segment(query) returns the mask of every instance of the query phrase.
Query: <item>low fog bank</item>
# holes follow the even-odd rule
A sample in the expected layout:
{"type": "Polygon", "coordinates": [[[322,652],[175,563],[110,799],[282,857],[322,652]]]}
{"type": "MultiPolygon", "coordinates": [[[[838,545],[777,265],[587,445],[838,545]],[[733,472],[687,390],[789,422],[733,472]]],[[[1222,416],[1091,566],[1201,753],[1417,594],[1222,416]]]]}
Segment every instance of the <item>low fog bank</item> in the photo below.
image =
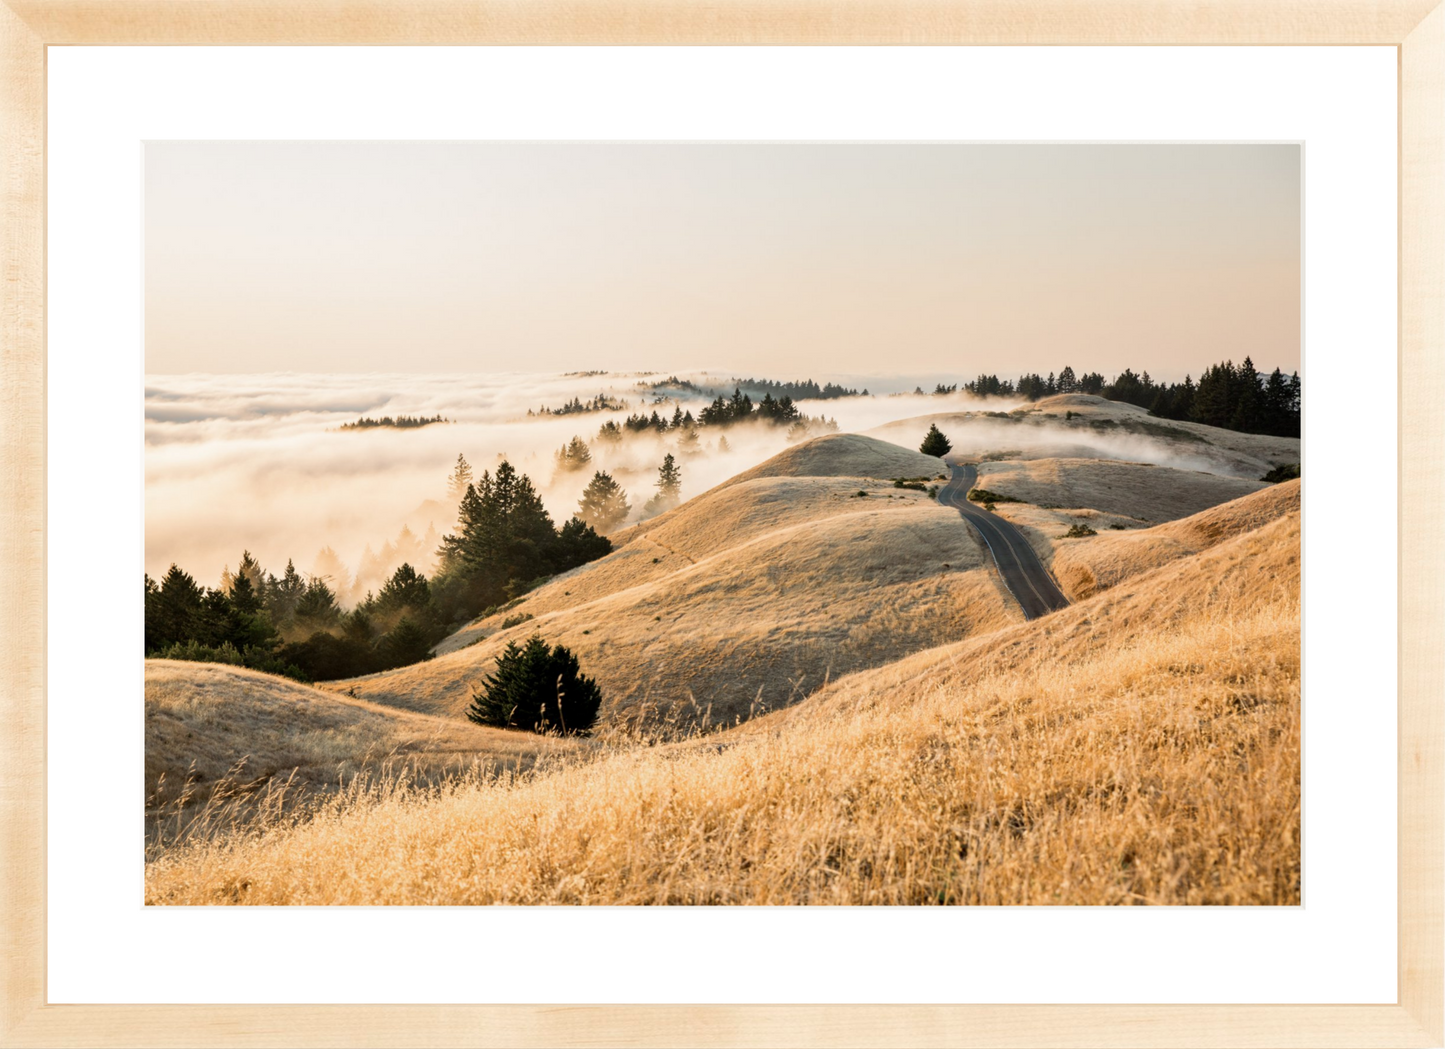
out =
{"type": "MultiPolygon", "coordinates": [[[[1269,465],[1255,458],[1203,443],[1183,443],[1140,434],[1092,430],[1084,420],[1073,423],[1028,419],[1013,422],[978,416],[969,418],[945,416],[934,420],[951,440],[954,455],[972,457],[1006,454],[1011,458],[1067,458],[1120,460],[1256,480],[1269,465]]],[[[867,431],[867,435],[897,443],[906,443],[919,425],[884,424],[867,431]]],[[[988,411],[996,411],[998,402],[989,402],[988,411]]]]}
{"type": "MultiPolygon", "coordinates": [[[[788,427],[749,422],[723,428],[701,427],[695,451],[684,449],[677,430],[632,432],[612,445],[596,439],[601,424],[637,413],[670,418],[677,409],[697,415],[711,398],[687,392],[656,393],[642,386],[675,375],[706,389],[722,390],[730,374],[693,372],[568,375],[210,375],[148,376],[146,388],[146,571],[156,578],[174,561],[207,585],[216,585],[225,567],[234,569],[244,548],[279,576],[290,557],[301,572],[325,575],[343,592],[361,574],[357,598],[405,558],[430,573],[436,538],[452,528],[456,504],[446,496],[448,478],[460,453],[478,474],[506,457],[536,485],[555,522],[568,520],[595,469],[609,471],[628,493],[636,521],[654,488],[663,456],[673,452],[682,471],[682,495],[688,499],[783,450],[789,443],[788,427]],[[453,420],[414,429],[340,430],[355,419],[402,415],[453,420]],[[554,453],[575,436],[588,444],[593,460],[581,471],[559,469],[554,453]],[[623,404],[621,410],[567,414],[527,414],[601,396],[623,404]]],[[[893,395],[880,389],[876,396],[797,401],[798,410],[854,433],[923,413],[979,407],[968,395],[893,395]]]]}
{"type": "MultiPolygon", "coordinates": [[[[752,421],[723,427],[701,426],[695,446],[679,430],[628,432],[614,443],[596,439],[600,426],[638,414],[700,413],[712,398],[689,390],[646,388],[673,375],[705,389],[732,392],[724,372],[560,375],[214,375],[148,376],[146,393],[146,572],[158,578],[173,561],[210,586],[249,549],[266,569],[280,575],[290,558],[301,572],[327,576],[347,604],[375,588],[404,559],[430,575],[437,542],[454,524],[456,507],[446,483],[460,453],[478,474],[506,458],[533,481],[557,524],[571,517],[594,470],[608,470],[628,494],[634,523],[653,494],[662,457],[672,452],[682,472],[682,496],[689,499],[776,454],[790,444],[789,427],[752,421]],[[356,419],[405,416],[452,420],[413,429],[339,429],[356,419]],[[592,461],[577,471],[559,467],[554,454],[575,437],[588,444],[592,461]],[[601,396],[621,408],[561,415],[541,412],[601,396]]],[[[943,395],[892,392],[873,379],[869,395],[796,402],[803,414],[845,432],[867,433],[915,449],[928,425],[903,420],[942,415],[957,452],[976,455],[1000,453],[1119,459],[1243,476],[1258,476],[1254,466],[1218,449],[1049,421],[1012,421],[964,412],[1008,412],[1024,401],[980,400],[962,392],[943,395]]],[[[895,379],[905,391],[921,384],[895,379]]]]}

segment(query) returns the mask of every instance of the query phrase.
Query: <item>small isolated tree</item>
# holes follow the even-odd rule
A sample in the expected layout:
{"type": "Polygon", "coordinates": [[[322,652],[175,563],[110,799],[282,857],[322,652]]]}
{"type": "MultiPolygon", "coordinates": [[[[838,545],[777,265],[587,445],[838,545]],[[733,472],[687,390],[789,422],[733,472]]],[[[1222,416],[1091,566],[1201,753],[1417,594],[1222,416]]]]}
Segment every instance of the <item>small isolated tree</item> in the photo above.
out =
{"type": "Polygon", "coordinates": [[[450,498],[459,500],[473,480],[473,472],[463,455],[459,454],[454,470],[448,479],[448,494],[450,498]]]}
{"type": "Polygon", "coordinates": [[[951,441],[937,428],[936,424],[931,424],[928,432],[920,446],[920,451],[925,455],[941,457],[947,454],[952,448],[951,441]]]}
{"type": "Polygon", "coordinates": [[[577,517],[600,533],[605,534],[623,523],[631,510],[626,493],[607,471],[597,471],[587,486],[579,503],[577,517]]]}
{"type": "Polygon", "coordinates": [[[473,722],[505,728],[509,727],[538,732],[553,730],[566,734],[584,731],[595,722],[601,702],[601,693],[595,681],[582,674],[576,656],[563,646],[550,647],[539,635],[533,635],[522,647],[511,641],[496,659],[496,670],[478,687],[473,689],[473,702],[465,714],[473,722]]]}
{"type": "Polygon", "coordinates": [[[717,450],[720,453],[725,453],[730,452],[731,449],[729,444],[725,435],[721,435],[719,439],[717,450]]]}
{"type": "Polygon", "coordinates": [[[681,470],[676,464],[675,457],[669,452],[665,457],[659,471],[659,479],[656,485],[658,491],[656,495],[649,499],[644,509],[649,516],[665,512],[677,506],[681,501],[681,470]]]}

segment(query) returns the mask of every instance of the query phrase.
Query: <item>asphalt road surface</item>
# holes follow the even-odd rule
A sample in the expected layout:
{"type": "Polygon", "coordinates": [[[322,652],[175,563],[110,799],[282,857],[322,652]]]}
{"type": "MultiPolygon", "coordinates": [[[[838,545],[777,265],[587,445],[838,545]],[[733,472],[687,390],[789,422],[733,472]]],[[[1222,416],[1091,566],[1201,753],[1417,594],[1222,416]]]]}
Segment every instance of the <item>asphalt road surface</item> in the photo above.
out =
{"type": "Polygon", "coordinates": [[[1069,602],[1022,533],[1008,521],[967,500],[966,495],[976,482],[977,472],[973,466],[950,464],[952,479],[938,492],[938,502],[954,507],[983,537],[1005,584],[1019,602],[1027,619],[1034,619],[1067,606],[1069,602]]]}

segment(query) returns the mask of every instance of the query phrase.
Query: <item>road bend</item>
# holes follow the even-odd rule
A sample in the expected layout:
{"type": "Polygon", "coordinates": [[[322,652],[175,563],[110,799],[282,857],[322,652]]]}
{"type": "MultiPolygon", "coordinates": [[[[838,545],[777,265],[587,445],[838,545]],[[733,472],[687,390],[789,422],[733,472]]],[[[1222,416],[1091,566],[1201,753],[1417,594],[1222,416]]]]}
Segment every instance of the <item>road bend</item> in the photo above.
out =
{"type": "Polygon", "coordinates": [[[949,464],[952,474],[950,480],[938,493],[938,502],[957,509],[965,520],[979,532],[991,552],[995,564],[1006,586],[1018,601],[1027,619],[1034,619],[1067,606],[1069,602],[1024,535],[1010,522],[968,501],[967,494],[977,481],[977,470],[971,465],[949,464]]]}

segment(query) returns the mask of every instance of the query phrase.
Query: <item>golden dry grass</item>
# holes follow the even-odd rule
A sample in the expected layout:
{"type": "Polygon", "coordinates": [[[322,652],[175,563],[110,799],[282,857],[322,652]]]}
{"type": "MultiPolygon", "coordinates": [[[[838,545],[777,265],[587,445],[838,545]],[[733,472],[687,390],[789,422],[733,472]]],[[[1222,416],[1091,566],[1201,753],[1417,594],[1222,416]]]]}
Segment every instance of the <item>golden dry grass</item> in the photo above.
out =
{"type": "Polygon", "coordinates": [[[737,475],[719,487],[741,483],[760,477],[793,476],[824,477],[861,477],[879,479],[932,476],[942,471],[942,461],[889,441],[859,434],[830,434],[804,442],[789,448],[761,464],[737,475]]]}
{"type": "Polygon", "coordinates": [[[1187,516],[1267,487],[1263,482],[1147,464],[1089,459],[1048,459],[979,463],[977,487],[1045,508],[1086,509],[1132,518],[1137,522],[1156,523],[1187,516]]]}
{"type": "Polygon", "coordinates": [[[1054,615],[927,651],[886,667],[850,676],[790,710],[687,744],[619,749],[586,763],[515,777],[471,776],[430,788],[392,781],[329,799],[310,814],[273,815],[248,827],[154,852],[146,866],[148,903],[478,904],[483,903],[1299,903],[1299,515],[1284,516],[1118,585],[1054,615]]]}
{"type": "Polygon", "coordinates": [[[1180,520],[1140,531],[1102,531],[1094,537],[1056,542],[1050,569],[1068,597],[1079,601],[1131,577],[1208,548],[1224,540],[1259,527],[1275,518],[1300,510],[1301,486],[1300,480],[1283,483],[1180,520]]]}
{"type": "Polygon", "coordinates": [[[595,565],[605,584],[589,586],[585,571],[560,578],[508,612],[472,625],[477,641],[427,662],[328,686],[349,688],[370,702],[459,716],[504,645],[536,631],[551,642],[567,645],[604,690],[603,721],[616,724],[673,713],[707,724],[725,724],[798,701],[838,676],[1019,620],[1023,615],[994,576],[981,541],[952,511],[923,495],[856,478],[783,484],[764,479],[704,496],[699,506],[656,528],[683,561],[668,573],[607,594],[621,564],[634,564],[654,541],[645,535],[595,565]],[[506,629],[499,626],[504,614],[536,617],[506,629]],[[604,596],[574,604],[579,598],[599,591],[604,596]]]}
{"type": "Polygon", "coordinates": [[[295,789],[325,787],[389,757],[403,757],[422,775],[459,771],[480,760],[502,768],[526,768],[542,756],[576,750],[574,742],[477,726],[463,719],[441,719],[380,706],[326,692],[283,678],[233,666],[165,660],[145,661],[145,791],[151,808],[173,802],[184,789],[195,803],[204,801],[217,784],[228,781],[229,792],[256,790],[273,781],[290,779],[295,789]]]}

